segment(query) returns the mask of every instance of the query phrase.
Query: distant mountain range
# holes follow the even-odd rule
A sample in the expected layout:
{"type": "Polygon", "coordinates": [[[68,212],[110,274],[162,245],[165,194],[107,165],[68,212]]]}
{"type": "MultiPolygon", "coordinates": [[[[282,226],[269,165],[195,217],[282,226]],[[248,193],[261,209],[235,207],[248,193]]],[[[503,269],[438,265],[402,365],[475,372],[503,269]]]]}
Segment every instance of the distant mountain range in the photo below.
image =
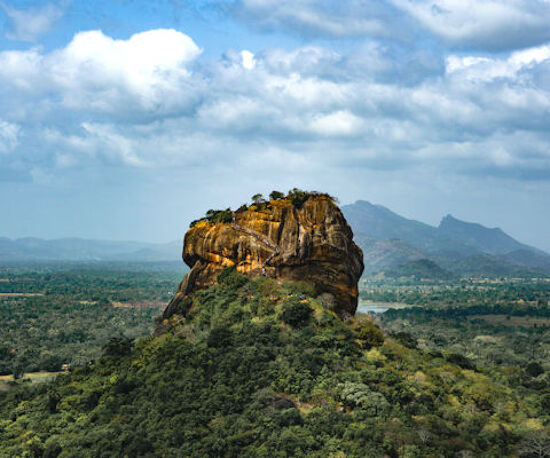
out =
{"type": "Polygon", "coordinates": [[[47,240],[36,238],[22,238],[14,240],[0,237],[0,263],[15,262],[60,261],[111,261],[144,262],[181,261],[182,242],[176,241],[163,244],[136,242],[125,242],[92,240],[75,238],[67,238],[52,240],[47,240]]]}
{"type": "Polygon", "coordinates": [[[385,271],[393,275],[399,272],[409,272],[420,266],[423,273],[428,274],[431,267],[435,276],[442,276],[444,271],[457,275],[526,276],[550,273],[550,255],[541,250],[521,243],[508,235],[498,228],[487,228],[479,224],[461,221],[450,215],[445,216],[438,227],[432,226],[418,221],[405,218],[380,205],[376,205],[361,200],[349,205],[343,206],[342,210],[353,230],[356,241],[364,251],[365,271],[366,275],[385,271]],[[417,263],[423,259],[429,260],[433,263],[417,263]]]}
{"type": "MultiPolygon", "coordinates": [[[[450,215],[444,217],[438,227],[403,217],[380,205],[374,205],[362,199],[352,204],[343,206],[342,211],[353,229],[355,240],[364,251],[365,275],[372,275],[382,272],[391,277],[412,275],[421,277],[446,278],[450,275],[527,276],[550,274],[550,255],[541,250],[521,243],[497,228],[487,228],[479,224],[461,221],[450,215]]],[[[182,241],[160,244],[137,242],[92,240],[75,238],[48,240],[33,238],[8,239],[0,237],[0,263],[54,261],[105,261],[148,262],[181,261],[182,241]]]]}

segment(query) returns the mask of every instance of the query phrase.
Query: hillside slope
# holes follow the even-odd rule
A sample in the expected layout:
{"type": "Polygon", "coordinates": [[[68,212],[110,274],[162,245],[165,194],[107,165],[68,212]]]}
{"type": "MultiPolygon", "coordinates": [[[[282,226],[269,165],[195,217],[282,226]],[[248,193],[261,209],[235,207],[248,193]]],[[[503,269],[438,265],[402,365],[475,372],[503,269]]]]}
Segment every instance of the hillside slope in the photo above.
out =
{"type": "Polygon", "coordinates": [[[413,261],[426,258],[425,254],[399,239],[380,239],[362,234],[357,234],[353,237],[356,242],[362,249],[365,268],[365,274],[371,274],[381,271],[413,261]]]}
{"type": "Polygon", "coordinates": [[[517,250],[522,250],[535,251],[536,249],[523,244],[517,241],[505,233],[499,228],[487,228],[477,223],[464,222],[455,218],[451,215],[446,215],[441,221],[437,229],[439,237],[446,237],[458,240],[471,247],[488,254],[505,254],[517,250]]]}
{"type": "Polygon", "coordinates": [[[358,201],[353,204],[343,206],[342,210],[348,221],[363,251],[370,254],[365,255],[365,270],[367,274],[389,269],[423,258],[429,259],[458,275],[508,275],[531,276],[550,272],[550,255],[542,251],[519,242],[508,235],[498,228],[487,228],[479,224],[461,221],[449,215],[442,219],[440,225],[436,227],[403,217],[380,205],[374,205],[366,201],[358,201]]]}
{"type": "Polygon", "coordinates": [[[25,456],[69,457],[156,456],[299,456],[398,457],[421,456],[514,456],[522,439],[543,428],[544,407],[533,402],[529,388],[518,392],[475,370],[463,369],[455,364],[468,361],[450,355],[428,354],[384,336],[369,318],[356,318],[344,323],[320,304],[304,284],[288,283],[280,285],[267,277],[252,281],[232,270],[222,272],[218,283],[193,295],[193,303],[186,319],[172,317],[166,324],[168,332],[135,343],[115,338],[106,346],[104,356],[90,366],[80,367],[50,383],[34,386],[21,385],[0,394],[0,457],[25,456]]]}

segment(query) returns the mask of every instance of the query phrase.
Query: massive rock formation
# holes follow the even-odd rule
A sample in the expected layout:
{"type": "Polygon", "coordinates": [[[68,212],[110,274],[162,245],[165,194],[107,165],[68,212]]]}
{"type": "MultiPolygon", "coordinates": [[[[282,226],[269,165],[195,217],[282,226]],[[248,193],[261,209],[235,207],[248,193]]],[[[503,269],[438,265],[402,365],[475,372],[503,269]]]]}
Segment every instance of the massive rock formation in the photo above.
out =
{"type": "Polygon", "coordinates": [[[265,204],[234,212],[231,222],[219,223],[200,221],[187,231],[184,242],[183,259],[191,269],[179,286],[178,291],[165,310],[164,317],[168,317],[176,313],[181,313],[182,306],[189,294],[213,284],[221,271],[233,265],[238,271],[251,277],[264,275],[279,280],[306,281],[314,284],[317,294],[323,295],[324,303],[342,317],[354,314],[357,306],[358,294],[357,282],[363,271],[363,257],[361,249],[354,243],[352,231],[340,210],[328,195],[311,195],[299,208],[289,199],[273,200],[265,204]]]}

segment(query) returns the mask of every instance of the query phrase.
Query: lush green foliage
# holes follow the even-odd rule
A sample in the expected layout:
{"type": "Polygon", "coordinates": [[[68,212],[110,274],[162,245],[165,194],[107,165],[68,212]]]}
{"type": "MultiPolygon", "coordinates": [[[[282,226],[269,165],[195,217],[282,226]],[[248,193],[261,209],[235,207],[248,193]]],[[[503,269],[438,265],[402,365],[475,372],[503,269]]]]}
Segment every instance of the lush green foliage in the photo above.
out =
{"type": "Polygon", "coordinates": [[[364,296],[394,298],[421,305],[407,308],[391,309],[376,318],[376,322],[403,344],[412,348],[418,348],[443,357],[448,361],[463,368],[476,368],[516,390],[523,392],[528,389],[538,405],[550,406],[550,288],[545,281],[520,281],[516,280],[474,284],[426,286],[396,285],[380,285],[365,292],[364,296]]]}
{"type": "Polygon", "coordinates": [[[285,194],[279,191],[278,191],[275,190],[270,193],[269,198],[272,200],[278,200],[283,199],[285,198],[285,194]]]}
{"type": "Polygon", "coordinates": [[[434,308],[446,308],[453,306],[460,308],[467,306],[484,306],[493,307],[502,305],[514,310],[514,314],[532,313],[532,306],[547,310],[550,303],[550,282],[545,279],[528,281],[503,279],[499,280],[477,279],[470,279],[451,282],[445,282],[419,283],[415,281],[408,282],[363,281],[361,285],[361,299],[382,302],[397,302],[434,308]]]}
{"type": "Polygon", "coordinates": [[[309,322],[312,314],[312,309],[305,303],[300,302],[295,298],[291,298],[294,299],[286,302],[289,302],[285,307],[285,308],[281,315],[281,318],[283,322],[297,328],[306,326],[309,322]]]}
{"type": "Polygon", "coordinates": [[[165,269],[160,266],[143,266],[131,269],[127,266],[104,265],[85,265],[33,267],[0,268],[0,353],[0,375],[13,374],[17,376],[25,372],[44,371],[59,371],[63,364],[82,364],[99,356],[102,348],[111,336],[134,338],[150,334],[153,328],[153,320],[173,294],[175,285],[183,273],[181,267],[165,269]]]}
{"type": "Polygon", "coordinates": [[[212,223],[231,223],[233,219],[233,214],[232,209],[228,208],[224,210],[215,210],[211,209],[207,211],[206,216],[198,220],[195,220],[190,223],[190,227],[194,226],[198,223],[202,221],[206,221],[212,223]]]}
{"type": "Polygon", "coordinates": [[[523,386],[516,389],[481,372],[462,369],[442,355],[405,347],[392,338],[384,338],[366,317],[343,323],[310,296],[310,291],[264,278],[250,282],[234,271],[227,271],[215,286],[195,293],[186,318],[171,318],[168,333],[138,340],[132,349],[128,339],[113,340],[106,346],[104,356],[89,366],[76,368],[52,382],[31,387],[21,384],[0,395],[0,456],[200,456],[290,456],[409,457],[470,456],[505,457],[527,450],[534,437],[544,439],[550,419],[545,398],[535,389],[523,386]],[[288,324],[285,313],[290,309],[300,326],[288,324]],[[310,310],[307,320],[304,312],[303,304],[310,310]]]}

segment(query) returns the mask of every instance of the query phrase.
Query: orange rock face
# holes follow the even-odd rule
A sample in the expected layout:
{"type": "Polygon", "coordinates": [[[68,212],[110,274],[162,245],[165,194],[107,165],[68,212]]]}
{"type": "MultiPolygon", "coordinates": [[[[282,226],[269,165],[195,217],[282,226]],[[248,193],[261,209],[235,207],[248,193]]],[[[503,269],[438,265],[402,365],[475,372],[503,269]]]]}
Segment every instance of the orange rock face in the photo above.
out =
{"type": "Polygon", "coordinates": [[[233,222],[214,224],[202,221],[187,231],[184,242],[183,259],[191,269],[180,285],[176,294],[165,311],[164,316],[168,317],[177,312],[181,304],[190,293],[209,286],[215,282],[219,273],[228,267],[234,266],[239,272],[254,278],[264,275],[278,280],[307,281],[315,286],[317,294],[323,294],[324,302],[342,317],[355,314],[358,297],[357,283],[364,269],[362,250],[353,242],[353,234],[342,213],[329,197],[324,195],[313,195],[298,209],[287,199],[271,201],[260,209],[252,207],[247,210],[234,213],[233,222]]]}

